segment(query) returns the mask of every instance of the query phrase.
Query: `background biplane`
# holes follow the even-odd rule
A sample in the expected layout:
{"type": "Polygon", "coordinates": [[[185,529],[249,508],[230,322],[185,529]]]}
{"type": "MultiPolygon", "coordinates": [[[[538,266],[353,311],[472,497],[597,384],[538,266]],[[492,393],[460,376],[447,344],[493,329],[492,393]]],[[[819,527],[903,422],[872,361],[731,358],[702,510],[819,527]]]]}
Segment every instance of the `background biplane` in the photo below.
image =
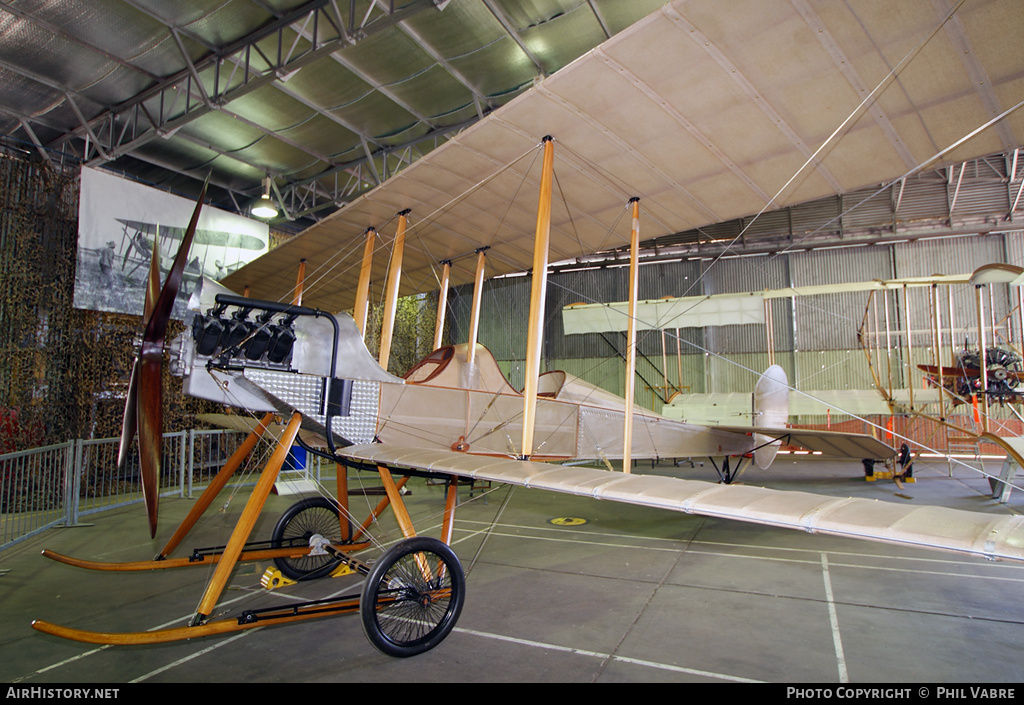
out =
{"type": "Polygon", "coordinates": [[[983,443],[1007,456],[998,474],[975,468],[988,477],[994,497],[1007,502],[1016,472],[1024,463],[1020,403],[1024,400],[1018,387],[1021,380],[1021,284],[1024,280],[1024,268],[1003,263],[991,263],[969,274],[884,282],[869,296],[858,337],[879,394],[893,413],[911,416],[929,424],[929,434],[916,440],[922,448],[948,451],[951,441],[974,448],[977,457],[983,443]],[[895,310],[902,310],[902,316],[886,315],[895,310]]]}
{"type": "MultiPolygon", "coordinates": [[[[763,378],[763,425],[705,430],[632,410],[628,393],[621,407],[590,389],[580,398],[558,399],[579,389],[569,378],[539,376],[541,329],[537,310],[530,316],[525,391],[503,389],[472,337],[464,348],[439,348],[408,381],[388,376],[386,335],[377,364],[356,342],[371,281],[387,281],[387,307],[399,296],[471,278],[449,263],[472,252],[479,256],[472,277],[480,281],[484,247],[493,274],[533,269],[535,308],[542,305],[547,258],[584,256],[609,245],[608,217],[639,192],[656,230],[669,232],[912,174],[919,169],[1021,142],[1015,29],[962,2],[935,16],[934,6],[880,10],[856,17],[850,7],[826,18],[782,2],[729,23],[709,21],[707,4],[677,2],[642,21],[314,228],[224,280],[227,287],[249,288],[252,299],[221,293],[205,301],[176,355],[189,392],[290,421],[219,565],[190,628],[131,635],[131,643],[180,638],[258,626],[260,614],[229,625],[207,620],[235,561],[243,557],[252,523],[293,439],[321,435],[331,459],[379,473],[392,504],[401,512],[395,474],[487,480],[823,533],[955,550],[993,558],[1023,558],[1020,519],[655,477],[538,462],[579,457],[629,458],[631,452],[724,458],[752,453],[765,466],[779,441],[826,445],[857,458],[893,452],[874,438],[777,428],[786,383],[772,371],[763,378]],[[808,52],[785,85],[758,69],[796,45],[763,31],[766,25],[807,36],[808,52]],[[397,229],[388,263],[354,253],[371,253],[397,213],[397,229]],[[568,170],[554,173],[553,141],[537,143],[539,126],[558,137],[568,170]],[[591,426],[600,446],[581,450],[579,430],[559,439],[547,432],[591,426]],[[963,67],[963,37],[986,46],[977,66],[963,67]],[[555,216],[550,202],[555,180],[571,207],[555,216]],[[293,268],[302,260],[313,272],[296,288],[293,268]],[[913,72],[942,72],[944,81],[910,81],[913,72]],[[658,445],[688,438],[696,444],[662,453],[658,445]],[[649,447],[629,430],[629,424],[652,431],[649,447]],[[804,113],[802,96],[813,94],[820,109],[804,113]],[[866,25],[879,41],[870,50],[861,42],[866,25]],[[409,208],[422,217],[406,235],[409,208]],[[544,159],[539,178],[529,167],[533,157],[544,159]],[[978,125],[977,135],[962,137],[963,123],[978,125]],[[990,77],[981,90],[975,83],[977,68],[990,77]],[[666,133],[677,137],[673,150],[657,137],[666,133]],[[355,319],[327,314],[352,307],[355,319]]],[[[358,605],[370,640],[390,654],[409,655],[432,647],[451,629],[461,606],[461,569],[444,542],[426,542],[408,525],[405,540],[371,566],[330,541],[284,548],[282,558],[318,551],[371,577],[358,605]],[[411,637],[391,631],[379,621],[391,606],[442,611],[414,619],[427,629],[411,637]],[[405,578],[388,573],[395,565],[405,565],[405,578]]],[[[130,403],[126,428],[137,426],[144,447],[158,435],[158,369],[163,350],[166,285],[159,295],[154,285],[139,365],[137,402],[130,403]]],[[[37,628],[71,638],[115,642],[115,637],[37,623],[37,628]]],[[[144,474],[158,476],[159,458],[144,450],[144,474]]],[[[638,203],[634,199],[630,248],[635,250],[639,227],[638,203]]],[[[147,492],[152,526],[155,530],[155,492],[147,492]]],[[[455,502],[451,499],[443,532],[451,530],[455,502]]],[[[1021,10],[1008,3],[1004,11],[1019,19],[1021,10]]]]}
{"type": "MultiPolygon", "coordinates": [[[[166,226],[136,220],[116,219],[122,225],[121,268],[125,276],[130,276],[141,269],[144,276],[149,267],[154,243],[158,243],[168,252],[176,252],[181,241],[185,235],[186,228],[166,226]]],[[[194,257],[186,267],[185,278],[194,284],[203,276],[218,279],[225,277],[240,266],[237,262],[227,262],[227,255],[209,256],[210,251],[219,252],[228,248],[258,251],[266,249],[265,243],[256,237],[244,233],[198,229],[193,238],[193,243],[205,246],[206,257],[204,262],[194,257]]]]}

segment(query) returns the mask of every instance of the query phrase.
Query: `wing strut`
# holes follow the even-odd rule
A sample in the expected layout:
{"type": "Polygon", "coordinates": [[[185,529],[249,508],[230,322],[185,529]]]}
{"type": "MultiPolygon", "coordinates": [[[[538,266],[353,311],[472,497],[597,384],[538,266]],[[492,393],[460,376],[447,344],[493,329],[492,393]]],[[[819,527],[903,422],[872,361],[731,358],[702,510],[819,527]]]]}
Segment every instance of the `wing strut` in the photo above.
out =
{"type": "Polygon", "coordinates": [[[385,304],[385,308],[380,340],[379,365],[387,371],[396,313],[401,274],[406,229],[409,210],[403,210],[398,214],[399,218],[397,230],[389,266],[385,304]]]}
{"type": "Polygon", "coordinates": [[[365,340],[365,332],[367,319],[370,281],[373,254],[376,236],[376,230],[370,226],[366,231],[366,239],[357,287],[355,305],[353,311],[353,317],[365,340]]]}
{"type": "Polygon", "coordinates": [[[452,262],[451,260],[445,260],[441,262],[442,266],[442,276],[439,288],[439,297],[433,345],[433,350],[437,350],[441,347],[444,328],[445,313],[447,306],[447,301],[450,273],[452,262]]]}
{"type": "Polygon", "coordinates": [[[476,251],[477,256],[471,314],[467,351],[467,362],[471,370],[475,362],[477,341],[479,326],[479,320],[485,269],[486,251],[489,247],[482,247],[476,251]]]}
{"type": "Polygon", "coordinates": [[[622,472],[631,473],[631,455],[635,376],[636,360],[636,309],[638,294],[638,259],[639,237],[639,198],[633,197],[629,202],[632,206],[632,222],[630,240],[630,254],[627,331],[627,367],[625,375],[625,390],[624,435],[622,472]]]}
{"type": "Polygon", "coordinates": [[[543,311],[545,303],[550,233],[552,181],[554,154],[554,142],[552,137],[546,135],[543,139],[544,150],[543,167],[540,188],[532,272],[531,292],[525,372],[522,457],[527,458],[533,453],[533,440],[536,417],[536,406],[543,335],[543,311]]]}

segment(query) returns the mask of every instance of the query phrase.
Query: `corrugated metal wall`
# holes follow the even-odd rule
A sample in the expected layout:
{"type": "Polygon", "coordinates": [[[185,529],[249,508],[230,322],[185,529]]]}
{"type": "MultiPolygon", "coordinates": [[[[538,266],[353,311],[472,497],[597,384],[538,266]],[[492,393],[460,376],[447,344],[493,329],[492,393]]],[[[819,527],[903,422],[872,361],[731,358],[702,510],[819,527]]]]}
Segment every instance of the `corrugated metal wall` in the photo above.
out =
{"type": "MultiPolygon", "coordinates": [[[[1017,231],[987,235],[954,235],[914,241],[867,244],[849,232],[890,232],[900,229],[954,227],[961,218],[1004,219],[1012,197],[1005,178],[1005,159],[972,162],[957,190],[960,167],[917,177],[900,194],[897,186],[878,192],[868,189],[760,216],[702,229],[708,237],[744,240],[765,235],[789,236],[794,248],[777,254],[683,259],[639,267],[639,298],[648,299],[964,273],[996,261],[1024,266],[1024,233],[1017,231]],[[800,248],[800,235],[824,233],[846,239],[845,244],[808,251],[800,248]]],[[[909,313],[914,364],[932,364],[934,357],[932,336],[933,298],[928,287],[879,293],[869,313],[867,292],[839,293],[772,300],[773,355],[799,390],[872,389],[872,380],[857,338],[866,315],[873,319],[868,326],[884,332],[887,308],[891,330],[901,329],[909,313]]],[[[743,325],[676,330],[640,332],[636,402],[654,409],[675,390],[697,393],[750,391],[768,362],[768,339],[764,325],[743,325]]],[[[549,277],[545,319],[545,368],[562,369],[621,395],[623,388],[622,367],[625,339],[622,333],[564,336],[560,310],[568,304],[626,300],[628,269],[619,265],[601,268],[568,268],[549,277]]],[[[531,278],[521,276],[486,282],[479,341],[492,350],[514,385],[521,388],[531,278]]],[[[974,295],[968,286],[952,291],[954,335],[960,347],[975,340],[977,328],[974,295]]],[[[1008,337],[1020,338],[1019,314],[1011,313],[1018,295],[996,287],[985,303],[1008,337]]],[[[449,317],[453,341],[466,341],[472,287],[460,287],[451,293],[449,317]]],[[[892,358],[880,363],[907,370],[906,341],[894,336],[892,358]]],[[[943,292],[939,306],[944,328],[950,324],[949,299],[943,292]]],[[[947,335],[942,344],[948,363],[950,342],[947,335]]]]}

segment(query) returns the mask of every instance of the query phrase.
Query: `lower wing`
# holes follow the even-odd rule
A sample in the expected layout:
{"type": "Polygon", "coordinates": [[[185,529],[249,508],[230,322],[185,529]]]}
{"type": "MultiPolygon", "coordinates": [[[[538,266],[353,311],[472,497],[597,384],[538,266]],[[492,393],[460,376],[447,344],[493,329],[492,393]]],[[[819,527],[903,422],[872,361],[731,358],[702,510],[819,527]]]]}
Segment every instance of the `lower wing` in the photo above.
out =
{"type": "Polygon", "coordinates": [[[932,506],[911,506],[868,499],[828,497],[804,492],[774,490],[760,487],[718,484],[702,481],[566,466],[438,450],[382,444],[353,445],[337,451],[339,457],[352,463],[385,466],[397,472],[414,471],[476,479],[714,517],[888,543],[947,550],[994,559],[1024,560],[1024,516],[999,516],[932,506]]]}

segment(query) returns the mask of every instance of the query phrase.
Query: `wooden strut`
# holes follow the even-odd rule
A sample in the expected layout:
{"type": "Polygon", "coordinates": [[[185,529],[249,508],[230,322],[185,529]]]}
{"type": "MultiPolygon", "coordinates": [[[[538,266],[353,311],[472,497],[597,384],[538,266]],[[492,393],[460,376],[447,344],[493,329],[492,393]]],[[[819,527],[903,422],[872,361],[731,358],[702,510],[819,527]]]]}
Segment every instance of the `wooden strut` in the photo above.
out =
{"type": "MultiPolygon", "coordinates": [[[[169,558],[213,502],[268,428],[275,415],[272,411],[265,415],[259,424],[232,455],[196,501],[189,513],[159,554],[152,560],[121,562],[105,562],[77,558],[46,549],[41,552],[44,557],[68,565],[91,570],[115,572],[128,572],[157,570],[193,566],[208,566],[221,561],[221,555],[217,553],[196,554],[179,558],[169,558]]],[[[356,535],[356,539],[363,539],[358,543],[352,540],[353,531],[348,518],[348,486],[345,466],[339,464],[337,479],[337,500],[343,511],[339,513],[341,537],[349,551],[363,550],[371,545],[366,539],[366,531],[390,504],[388,499],[383,500],[364,521],[356,535]]],[[[299,558],[309,553],[309,547],[287,547],[241,551],[237,561],[264,561],[276,558],[299,558]]],[[[400,489],[408,478],[403,478],[398,484],[400,489]]]]}
{"type": "Polygon", "coordinates": [[[638,259],[639,237],[639,198],[634,197],[629,202],[632,207],[632,222],[630,240],[630,257],[628,295],[627,340],[627,350],[624,393],[625,402],[624,419],[622,472],[631,473],[631,453],[635,389],[636,345],[636,309],[638,294],[638,259]]]}
{"type": "MultiPolygon", "coordinates": [[[[233,561],[233,551],[222,556],[206,556],[218,565],[198,611],[188,626],[140,632],[96,632],[58,625],[42,620],[32,621],[32,627],[38,631],[79,642],[112,645],[135,645],[165,643],[241,631],[269,624],[283,624],[356,612],[360,601],[358,597],[344,596],[255,612],[244,612],[240,616],[207,621],[203,609],[212,610],[224,586],[221,576],[230,575],[235,561],[249,555],[267,559],[279,556],[296,555],[294,549],[272,549],[267,551],[243,552],[233,561]]],[[[246,539],[283,463],[289,443],[279,445],[257,484],[229,541],[229,550],[246,539]]],[[[404,537],[417,536],[400,491],[410,478],[405,476],[395,480],[386,466],[380,465],[378,469],[387,495],[378,505],[357,534],[358,539],[389,504],[394,510],[404,537]]],[[[105,564],[69,559],[63,562],[88,568],[127,570],[139,570],[190,564],[189,559],[179,559],[116,564],[105,564]]],[[[449,545],[452,537],[457,496],[457,481],[450,477],[447,482],[446,498],[442,528],[442,540],[449,545]]],[[[366,567],[364,563],[333,547],[327,549],[349,565],[366,567]]],[[[283,437],[293,436],[297,432],[300,415],[295,413],[283,437]]],[[[421,567],[427,577],[440,568],[422,562],[421,567]]],[[[348,485],[339,467],[339,492],[348,485]]],[[[347,548],[360,550],[369,544],[359,544],[347,548]]]]}
{"type": "Polygon", "coordinates": [[[450,259],[442,262],[442,277],[439,289],[439,298],[435,326],[433,346],[433,350],[438,350],[441,346],[443,337],[445,314],[447,303],[450,273],[452,263],[450,259]]]}
{"type": "Polygon", "coordinates": [[[307,260],[301,258],[297,274],[296,283],[292,303],[297,306],[301,306],[303,293],[306,267],[307,260]]]}
{"type": "Polygon", "coordinates": [[[479,328],[479,320],[485,269],[485,252],[488,248],[477,249],[477,260],[474,281],[474,287],[472,301],[470,326],[467,344],[467,364],[471,366],[475,363],[476,347],[479,328]]]}
{"type": "Polygon", "coordinates": [[[264,415],[259,424],[248,436],[228,460],[206,488],[160,553],[158,559],[164,558],[173,552],[209,507],[231,477],[249,455],[265,432],[276,415],[272,412],[264,415]]]}
{"type": "MultiPolygon", "coordinates": [[[[70,565],[97,570],[124,571],[147,570],[207,563],[220,559],[215,556],[206,556],[201,559],[189,558],[167,560],[167,558],[181,543],[215,499],[245,459],[252,451],[276,415],[272,412],[265,415],[257,426],[229,458],[197,500],[165,546],[154,560],[119,563],[110,563],[90,561],[72,558],[49,550],[41,552],[45,557],[70,565]]],[[[252,555],[247,554],[246,560],[259,560],[273,557],[262,551],[252,555]]],[[[292,555],[286,551],[282,556],[292,555]]]]}
{"type": "Polygon", "coordinates": [[[395,322],[404,250],[405,235],[409,210],[399,212],[398,224],[389,266],[383,317],[380,338],[380,347],[378,363],[384,370],[388,369],[389,360],[395,322]]]}
{"type": "Polygon", "coordinates": [[[221,595],[257,520],[273,488],[283,464],[298,432],[302,418],[300,413],[294,413],[249,498],[233,531],[192,621],[193,624],[200,624],[211,614],[221,595]]]}
{"type": "Polygon", "coordinates": [[[981,386],[978,395],[981,401],[982,432],[989,432],[989,410],[987,388],[988,390],[988,378],[986,346],[984,304],[982,294],[982,286],[978,285],[975,287],[977,314],[980,376],[980,382],[981,386]]]}
{"type": "Polygon", "coordinates": [[[372,226],[366,230],[366,239],[356,291],[356,300],[353,311],[353,317],[364,339],[365,338],[368,309],[371,268],[376,236],[376,230],[372,226]]]}
{"type": "Polygon", "coordinates": [[[553,180],[554,140],[548,136],[543,139],[544,152],[535,237],[531,287],[526,360],[524,368],[525,373],[523,427],[521,455],[527,459],[533,452],[538,384],[543,335],[543,313],[546,295],[550,232],[552,184],[553,180]]]}

